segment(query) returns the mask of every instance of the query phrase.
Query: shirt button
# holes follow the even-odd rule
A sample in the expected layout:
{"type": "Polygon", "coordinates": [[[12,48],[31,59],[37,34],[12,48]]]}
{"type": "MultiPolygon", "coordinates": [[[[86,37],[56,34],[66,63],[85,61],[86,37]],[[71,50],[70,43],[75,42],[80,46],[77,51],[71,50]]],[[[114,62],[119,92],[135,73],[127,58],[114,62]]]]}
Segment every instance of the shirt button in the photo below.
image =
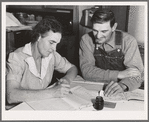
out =
{"type": "Polygon", "coordinates": [[[118,52],[120,52],[120,49],[117,49],[118,52]]]}

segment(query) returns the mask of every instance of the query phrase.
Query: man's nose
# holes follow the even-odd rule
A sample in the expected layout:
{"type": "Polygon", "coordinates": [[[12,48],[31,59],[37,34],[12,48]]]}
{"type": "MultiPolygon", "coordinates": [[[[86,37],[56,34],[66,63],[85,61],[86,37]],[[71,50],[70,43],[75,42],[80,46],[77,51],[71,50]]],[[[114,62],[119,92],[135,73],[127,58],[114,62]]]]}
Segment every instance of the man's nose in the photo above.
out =
{"type": "Polygon", "coordinates": [[[52,46],[52,50],[55,51],[56,51],[56,46],[58,45],[54,44],[52,46]]]}
{"type": "Polygon", "coordinates": [[[102,36],[101,32],[97,32],[97,36],[96,34],[97,38],[103,37],[102,36]]]}

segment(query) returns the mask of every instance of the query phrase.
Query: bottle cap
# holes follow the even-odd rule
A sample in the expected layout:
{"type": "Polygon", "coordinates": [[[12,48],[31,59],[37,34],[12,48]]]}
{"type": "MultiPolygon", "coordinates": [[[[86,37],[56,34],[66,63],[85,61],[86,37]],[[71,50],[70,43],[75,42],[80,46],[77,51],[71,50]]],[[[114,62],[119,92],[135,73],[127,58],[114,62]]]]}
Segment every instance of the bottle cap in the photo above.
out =
{"type": "Polygon", "coordinates": [[[103,101],[103,97],[99,96],[98,97],[97,95],[96,100],[101,101],[103,101]]]}

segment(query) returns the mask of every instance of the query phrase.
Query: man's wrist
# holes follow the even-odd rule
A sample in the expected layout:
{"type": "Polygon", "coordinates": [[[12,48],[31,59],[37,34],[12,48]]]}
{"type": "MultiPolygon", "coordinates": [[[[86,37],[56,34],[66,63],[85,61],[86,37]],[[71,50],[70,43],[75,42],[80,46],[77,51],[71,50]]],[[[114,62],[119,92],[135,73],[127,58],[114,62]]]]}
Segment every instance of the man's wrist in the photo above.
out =
{"type": "Polygon", "coordinates": [[[117,79],[123,79],[122,71],[119,71],[118,74],[117,79]]]}
{"type": "Polygon", "coordinates": [[[66,75],[62,78],[66,79],[68,85],[69,84],[71,83],[71,79],[67,76],[66,75]]]}
{"type": "Polygon", "coordinates": [[[128,91],[128,89],[127,85],[126,85],[122,83],[120,83],[120,85],[122,88],[124,92],[128,91]]]}

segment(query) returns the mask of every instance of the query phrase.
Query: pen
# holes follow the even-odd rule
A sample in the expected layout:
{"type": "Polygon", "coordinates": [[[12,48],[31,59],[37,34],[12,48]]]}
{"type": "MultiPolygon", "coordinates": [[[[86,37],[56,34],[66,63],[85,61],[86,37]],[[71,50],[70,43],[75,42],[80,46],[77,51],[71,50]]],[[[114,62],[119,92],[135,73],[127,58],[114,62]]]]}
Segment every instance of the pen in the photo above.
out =
{"type": "Polygon", "coordinates": [[[59,83],[63,83],[57,78],[56,78],[59,83]]]}
{"type": "MultiPolygon", "coordinates": [[[[57,78],[56,78],[59,83],[62,83],[62,81],[61,81],[57,78]]],[[[73,92],[69,91],[70,94],[73,94],[71,93],[73,92]]]]}
{"type": "Polygon", "coordinates": [[[123,93],[123,94],[126,100],[127,100],[127,98],[124,92],[123,93]]]}

